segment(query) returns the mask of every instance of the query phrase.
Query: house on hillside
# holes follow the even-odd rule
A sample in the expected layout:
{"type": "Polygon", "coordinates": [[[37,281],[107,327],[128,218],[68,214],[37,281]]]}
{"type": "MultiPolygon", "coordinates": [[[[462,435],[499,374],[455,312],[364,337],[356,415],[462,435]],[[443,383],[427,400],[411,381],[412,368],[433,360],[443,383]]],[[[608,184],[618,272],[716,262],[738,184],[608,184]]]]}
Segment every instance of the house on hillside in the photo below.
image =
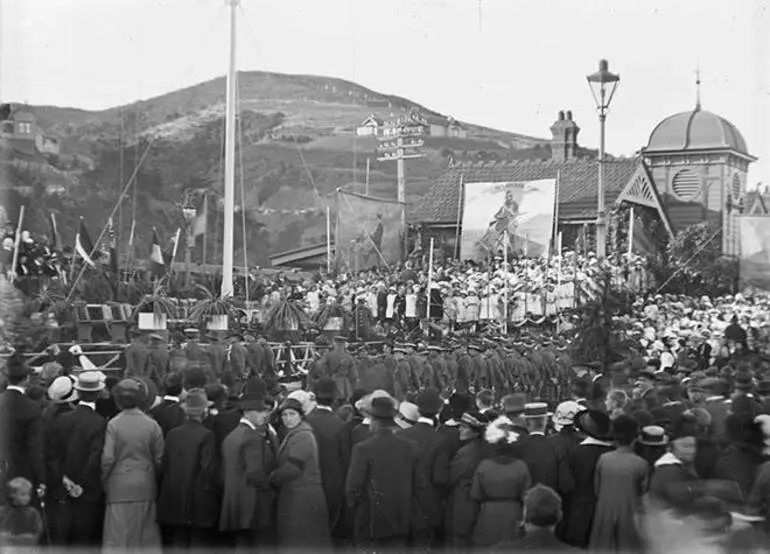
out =
{"type": "Polygon", "coordinates": [[[460,122],[455,119],[450,117],[448,120],[446,135],[451,138],[456,138],[463,139],[467,138],[467,130],[460,122]]]}
{"type": "Polygon", "coordinates": [[[357,136],[380,136],[384,125],[384,121],[373,114],[371,114],[357,127],[356,132],[357,136]]]}
{"type": "Polygon", "coordinates": [[[34,149],[43,154],[59,154],[60,148],[58,138],[44,133],[37,125],[34,114],[22,107],[3,104],[0,108],[0,137],[9,140],[12,145],[28,154],[32,148],[26,141],[34,143],[34,149]]]}

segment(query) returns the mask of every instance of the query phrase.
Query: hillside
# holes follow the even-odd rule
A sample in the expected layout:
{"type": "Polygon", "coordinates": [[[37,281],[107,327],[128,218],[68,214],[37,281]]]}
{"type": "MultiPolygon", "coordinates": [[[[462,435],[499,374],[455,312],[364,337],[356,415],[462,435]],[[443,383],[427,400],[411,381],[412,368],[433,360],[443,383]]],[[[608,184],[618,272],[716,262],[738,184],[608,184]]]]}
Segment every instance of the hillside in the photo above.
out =
{"type": "MultiPolygon", "coordinates": [[[[2,174],[17,200],[28,205],[29,229],[46,232],[48,211],[58,214],[60,235],[70,241],[82,215],[93,235],[98,233],[142,153],[150,142],[149,154],[139,169],[135,194],[131,190],[115,223],[121,236],[127,237],[134,209],[137,217],[136,257],[146,257],[153,225],[167,238],[183,223],[178,205],[186,188],[209,188],[216,196],[222,189],[223,130],[225,83],[223,77],[133,104],[99,111],[43,106],[23,107],[35,115],[37,127],[60,139],[61,155],[47,155],[45,161],[22,161],[19,152],[6,145],[3,160],[12,170],[2,174]],[[73,162],[74,154],[94,161],[93,169],[73,162]],[[49,183],[56,174],[56,187],[49,183]]],[[[366,181],[367,158],[370,162],[369,180],[371,195],[395,197],[396,163],[376,161],[376,139],[356,136],[356,127],[371,113],[384,120],[413,107],[435,119],[441,115],[404,98],[378,93],[347,81],[323,77],[255,72],[239,73],[239,119],[236,179],[236,202],[240,213],[242,181],[244,214],[236,215],[236,260],[243,260],[241,224],[245,218],[249,263],[265,265],[271,253],[320,241],[325,231],[325,209],[336,188],[366,181]]],[[[414,205],[452,160],[456,161],[537,158],[551,156],[547,140],[462,123],[468,134],[465,138],[428,137],[422,159],[407,161],[407,200],[414,205]]],[[[207,259],[213,262],[220,258],[221,210],[211,209],[207,259]]]]}

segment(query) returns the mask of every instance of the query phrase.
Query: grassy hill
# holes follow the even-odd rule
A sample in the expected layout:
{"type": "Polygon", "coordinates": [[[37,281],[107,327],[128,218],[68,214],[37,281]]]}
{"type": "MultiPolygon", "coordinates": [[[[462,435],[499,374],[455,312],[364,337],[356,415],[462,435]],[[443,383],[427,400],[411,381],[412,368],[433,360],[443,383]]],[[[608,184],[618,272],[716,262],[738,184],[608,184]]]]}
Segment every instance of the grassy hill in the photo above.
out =
{"type": "MultiPolygon", "coordinates": [[[[12,170],[1,173],[15,200],[27,204],[29,228],[41,232],[47,230],[47,212],[57,212],[61,237],[70,241],[80,216],[84,217],[92,234],[96,236],[146,147],[151,144],[147,157],[138,170],[136,189],[130,191],[115,221],[120,236],[127,237],[134,211],[137,221],[136,257],[147,257],[153,225],[163,237],[171,237],[182,221],[179,205],[185,189],[211,189],[215,202],[222,189],[225,79],[221,78],[132,104],[99,111],[49,106],[30,106],[39,127],[61,139],[62,156],[49,156],[44,164],[20,166],[12,153],[2,159],[12,170]],[[89,156],[95,163],[93,170],[84,170],[68,162],[74,154],[89,156]],[[63,186],[48,187],[52,166],[63,174],[56,176],[63,186]]],[[[385,120],[415,106],[428,116],[441,115],[406,99],[379,93],[347,81],[324,77],[256,72],[239,73],[239,120],[236,177],[236,260],[243,260],[242,241],[244,219],[249,264],[266,265],[269,254],[320,241],[325,231],[325,209],[338,187],[366,181],[367,157],[370,162],[370,194],[383,197],[396,197],[396,163],[376,161],[376,140],[355,135],[356,127],[372,112],[385,120]]],[[[546,140],[463,123],[469,134],[465,139],[427,138],[424,158],[407,161],[407,200],[414,205],[452,160],[461,161],[550,157],[550,149],[546,140]]],[[[211,209],[207,258],[211,263],[221,259],[221,209],[211,209]]],[[[201,256],[197,244],[194,258],[201,256]]]]}

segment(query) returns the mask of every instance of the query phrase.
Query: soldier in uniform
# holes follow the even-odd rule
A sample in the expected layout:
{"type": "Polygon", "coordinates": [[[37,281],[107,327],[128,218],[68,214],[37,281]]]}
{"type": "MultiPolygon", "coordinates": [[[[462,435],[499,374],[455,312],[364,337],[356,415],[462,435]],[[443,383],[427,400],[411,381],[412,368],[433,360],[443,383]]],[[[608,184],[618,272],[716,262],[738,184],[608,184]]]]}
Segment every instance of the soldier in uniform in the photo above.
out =
{"type": "Polygon", "coordinates": [[[125,348],[126,368],[126,377],[140,377],[146,375],[148,362],[149,352],[146,343],[146,336],[139,330],[132,331],[131,344],[125,348]]]}
{"type": "Polygon", "coordinates": [[[186,339],[183,349],[187,359],[187,367],[201,367],[206,360],[207,356],[204,348],[200,343],[200,331],[196,328],[186,328],[184,332],[186,339]]]}
{"type": "Polygon", "coordinates": [[[341,397],[346,398],[351,396],[356,385],[357,379],[354,360],[348,352],[346,347],[347,339],[343,336],[336,336],[334,342],[335,342],[334,349],[327,353],[325,357],[330,377],[335,380],[341,397]]]}
{"type": "Polygon", "coordinates": [[[150,340],[150,345],[148,350],[147,367],[146,375],[151,378],[160,389],[168,369],[169,361],[169,355],[167,343],[162,335],[154,333],[149,336],[150,340]]]}

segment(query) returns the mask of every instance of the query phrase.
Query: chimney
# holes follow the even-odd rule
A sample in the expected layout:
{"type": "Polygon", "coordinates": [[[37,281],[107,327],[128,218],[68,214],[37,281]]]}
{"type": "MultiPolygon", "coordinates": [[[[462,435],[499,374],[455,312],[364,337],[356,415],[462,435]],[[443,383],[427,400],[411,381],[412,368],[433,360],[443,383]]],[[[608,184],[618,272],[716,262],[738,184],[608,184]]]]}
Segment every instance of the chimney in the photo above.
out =
{"type": "Polygon", "coordinates": [[[573,120],[571,110],[563,111],[558,111],[558,120],[551,126],[552,138],[551,144],[552,160],[560,162],[572,160],[576,158],[577,142],[577,137],[580,129],[573,120]]]}

